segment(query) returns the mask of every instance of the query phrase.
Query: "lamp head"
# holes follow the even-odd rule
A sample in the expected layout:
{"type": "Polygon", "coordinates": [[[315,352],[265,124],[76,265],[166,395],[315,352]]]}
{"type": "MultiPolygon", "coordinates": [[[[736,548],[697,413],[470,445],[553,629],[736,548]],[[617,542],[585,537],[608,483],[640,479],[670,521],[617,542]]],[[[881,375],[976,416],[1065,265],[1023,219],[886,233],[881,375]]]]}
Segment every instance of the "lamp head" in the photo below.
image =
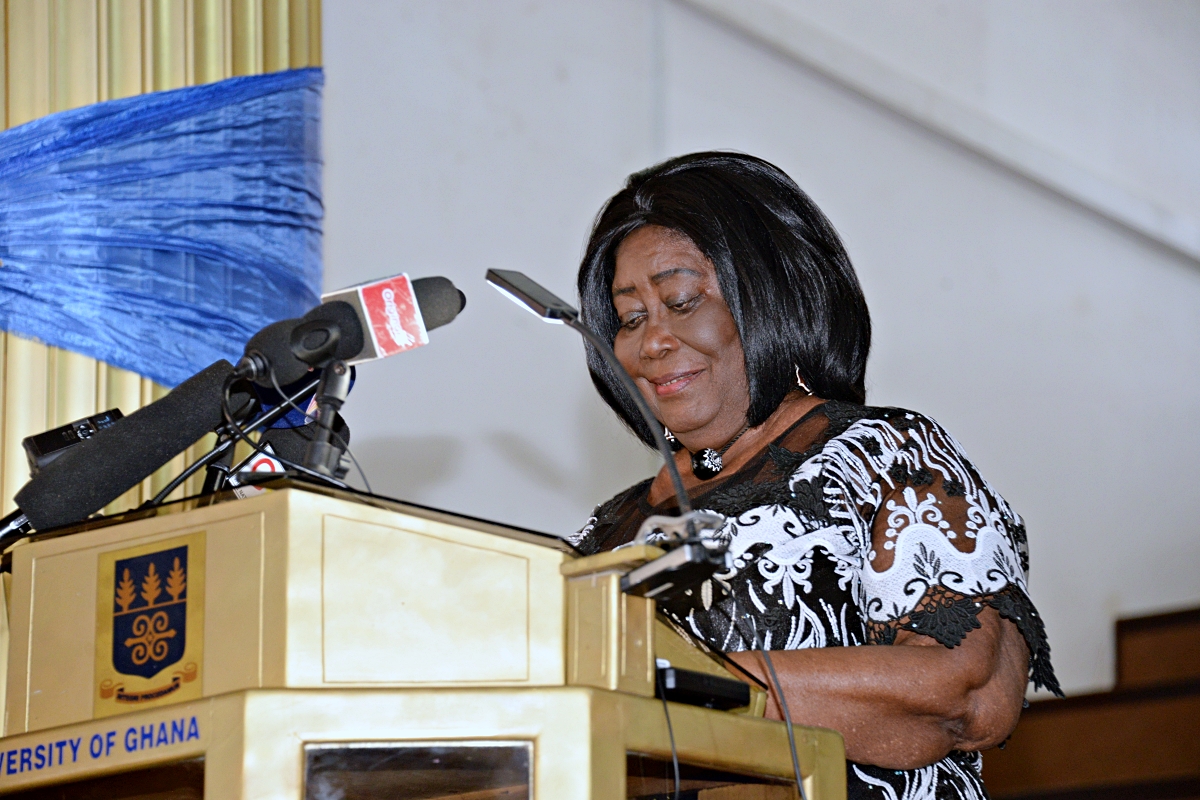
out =
{"type": "Polygon", "coordinates": [[[551,323],[562,324],[579,320],[579,311],[519,271],[489,269],[486,275],[486,281],[511,300],[545,321],[551,323]]]}

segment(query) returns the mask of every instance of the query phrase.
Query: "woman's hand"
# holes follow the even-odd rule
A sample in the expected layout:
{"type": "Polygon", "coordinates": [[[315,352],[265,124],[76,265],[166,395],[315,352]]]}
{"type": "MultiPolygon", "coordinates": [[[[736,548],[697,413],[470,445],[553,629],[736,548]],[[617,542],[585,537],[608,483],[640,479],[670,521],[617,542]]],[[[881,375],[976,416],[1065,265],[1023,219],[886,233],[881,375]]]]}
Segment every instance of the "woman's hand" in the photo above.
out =
{"type": "MultiPolygon", "coordinates": [[[[988,606],[978,617],[981,627],[969,633],[957,647],[947,648],[932,638],[901,630],[893,646],[832,647],[770,652],[782,686],[793,723],[835,729],[844,735],[847,759],[892,769],[912,769],[935,763],[952,750],[976,751],[993,747],[1005,740],[1016,726],[1024,700],[1030,653],[1017,627],[988,606]]],[[[761,651],[729,654],[740,665],[772,687],[766,716],[782,720],[782,716],[761,651]]]]}

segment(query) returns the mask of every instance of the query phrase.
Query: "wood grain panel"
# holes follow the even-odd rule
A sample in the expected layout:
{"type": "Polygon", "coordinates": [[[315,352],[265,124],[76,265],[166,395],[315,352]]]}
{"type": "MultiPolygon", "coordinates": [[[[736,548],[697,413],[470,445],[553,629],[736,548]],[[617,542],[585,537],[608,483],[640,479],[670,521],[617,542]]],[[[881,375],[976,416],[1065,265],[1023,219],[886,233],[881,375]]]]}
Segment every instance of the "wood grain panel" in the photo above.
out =
{"type": "Polygon", "coordinates": [[[1165,684],[1200,679],[1200,608],[1183,611],[1118,621],[1117,626],[1117,650],[1118,656],[1117,685],[1121,688],[1132,688],[1165,684]]]}
{"type": "Polygon", "coordinates": [[[1027,709],[1005,749],[987,751],[984,758],[984,776],[990,792],[997,798],[1016,797],[1041,792],[1062,791],[1127,784],[1200,779],[1200,683],[1181,687],[1109,693],[1038,702],[1027,709]]]}

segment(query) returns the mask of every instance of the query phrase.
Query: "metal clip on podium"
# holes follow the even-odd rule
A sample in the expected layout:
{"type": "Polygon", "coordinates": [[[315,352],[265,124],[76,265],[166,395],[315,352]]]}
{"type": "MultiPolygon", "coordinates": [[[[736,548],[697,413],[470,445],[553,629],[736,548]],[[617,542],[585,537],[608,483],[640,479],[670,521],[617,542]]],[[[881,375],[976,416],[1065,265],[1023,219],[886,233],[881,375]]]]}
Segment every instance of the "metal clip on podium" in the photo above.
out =
{"type": "MultiPolygon", "coordinates": [[[[731,679],[722,666],[656,619],[655,602],[620,591],[621,577],[662,553],[647,545],[580,559],[557,539],[372,497],[279,481],[242,500],[226,495],[127,514],[38,537],[13,549],[4,740],[0,741],[0,793],[19,798],[78,796],[111,800],[146,796],[219,800],[499,799],[600,800],[671,797],[674,789],[671,742],[663,702],[655,697],[656,657],[684,675],[731,679]]],[[[710,800],[796,797],[785,725],[760,718],[765,698],[755,687],[748,706],[723,711],[671,701],[669,710],[684,796],[710,800]]],[[[808,799],[841,800],[845,797],[844,750],[837,732],[799,727],[794,729],[808,799]]]]}

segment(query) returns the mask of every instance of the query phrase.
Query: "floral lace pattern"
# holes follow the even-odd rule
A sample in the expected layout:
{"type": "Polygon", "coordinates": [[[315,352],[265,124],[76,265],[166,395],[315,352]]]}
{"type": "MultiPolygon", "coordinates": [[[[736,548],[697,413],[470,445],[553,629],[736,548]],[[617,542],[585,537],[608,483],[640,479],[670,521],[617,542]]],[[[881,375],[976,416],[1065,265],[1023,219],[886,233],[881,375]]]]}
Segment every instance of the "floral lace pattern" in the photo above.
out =
{"type": "MultiPolygon", "coordinates": [[[[932,420],[910,411],[828,402],[816,408],[734,474],[712,481],[707,489],[693,497],[693,506],[720,512],[729,519],[720,534],[728,544],[733,566],[684,596],[661,604],[662,612],[697,641],[725,651],[892,644],[900,630],[916,631],[952,648],[980,624],[976,616],[987,606],[1018,626],[1030,649],[1030,680],[1058,693],[1043,625],[1027,593],[1028,551],[1023,522],[979,475],[953,438],[932,420]]],[[[922,798],[985,798],[978,754],[954,752],[938,763],[916,770],[900,771],[848,764],[849,796],[911,800],[922,798]]],[[[674,501],[652,508],[646,500],[651,481],[643,481],[601,505],[573,541],[586,554],[626,545],[649,513],[672,513],[674,501]]]]}

